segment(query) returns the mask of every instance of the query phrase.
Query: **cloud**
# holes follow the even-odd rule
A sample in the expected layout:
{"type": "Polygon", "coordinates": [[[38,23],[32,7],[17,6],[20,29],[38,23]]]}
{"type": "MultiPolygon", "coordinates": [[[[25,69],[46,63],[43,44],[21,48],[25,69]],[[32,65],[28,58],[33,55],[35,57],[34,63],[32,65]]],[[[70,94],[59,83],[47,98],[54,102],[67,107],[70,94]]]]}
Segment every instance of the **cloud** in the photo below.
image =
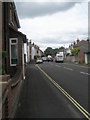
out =
{"type": "MultiPolygon", "coordinates": [[[[53,4],[41,3],[32,3],[33,5],[30,6],[30,7],[31,8],[27,7],[27,4],[23,3],[18,3],[19,6],[20,4],[18,11],[21,12],[22,15],[21,15],[23,19],[20,19],[21,28],[20,31],[27,35],[28,40],[29,39],[32,39],[32,43],[33,42],[37,45],[43,50],[44,50],[49,46],[53,48],[57,48],[65,45],[66,47],[68,46],[75,41],[77,41],[76,40],[78,36],[80,40],[85,39],[87,38],[88,34],[88,3],[82,3],[78,4],[76,3],[70,5],[66,3],[63,4],[61,3],[58,5],[55,3],[53,4]],[[22,12],[26,9],[25,8],[28,10],[25,11],[30,11],[29,9],[34,10],[34,9],[37,10],[37,15],[35,12],[33,16],[33,12],[32,10],[32,15],[31,17],[31,12],[28,12],[25,16],[25,12],[22,12]],[[48,10],[50,10],[49,8],[50,5],[53,6],[51,11],[48,10]],[[65,6],[69,6],[68,7],[64,9],[65,6]],[[61,6],[62,5],[62,9],[61,9],[60,5],[61,6]],[[36,8],[34,7],[36,6],[38,8],[36,8]],[[48,8],[47,10],[46,12],[46,8],[48,8]],[[23,8],[22,9],[22,10],[19,9],[23,8]],[[54,5],[54,4],[55,4],[55,8],[54,5]],[[72,7],[70,6],[72,5],[72,7]],[[40,9],[39,7],[40,5],[40,9]],[[48,7],[46,7],[47,5],[48,7]],[[60,10],[59,8],[60,6],[60,10]],[[56,7],[57,6],[59,7],[56,7]],[[55,11],[56,10],[58,11],[55,11]],[[59,12],[60,11],[62,12],[59,12]]],[[[29,3],[28,5],[29,6],[29,3]]]]}
{"type": "Polygon", "coordinates": [[[62,11],[66,11],[70,9],[75,6],[76,2],[17,2],[16,4],[19,16],[21,19],[28,18],[32,18],[41,16],[50,15],[54,14],[61,11],[62,13],[62,11]]]}
{"type": "MultiPolygon", "coordinates": [[[[16,2],[43,2],[41,3],[48,2],[55,2],[53,3],[58,2],[89,2],[89,0],[13,0],[16,2]]],[[[7,1],[8,2],[12,0],[0,0],[3,1],[7,1]]]]}

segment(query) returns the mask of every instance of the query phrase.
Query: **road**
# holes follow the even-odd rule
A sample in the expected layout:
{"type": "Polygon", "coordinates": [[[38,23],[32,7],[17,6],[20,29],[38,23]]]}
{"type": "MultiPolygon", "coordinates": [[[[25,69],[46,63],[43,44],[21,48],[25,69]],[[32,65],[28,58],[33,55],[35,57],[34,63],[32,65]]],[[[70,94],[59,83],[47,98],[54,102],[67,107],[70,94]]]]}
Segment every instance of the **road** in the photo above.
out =
{"type": "Polygon", "coordinates": [[[35,64],[28,65],[26,71],[26,78],[24,81],[24,83],[20,98],[18,105],[18,108],[16,113],[15,118],[85,118],[90,115],[88,112],[88,77],[90,74],[88,71],[89,68],[85,66],[81,66],[73,64],[65,63],[45,62],[43,64],[33,65],[35,64]]]}

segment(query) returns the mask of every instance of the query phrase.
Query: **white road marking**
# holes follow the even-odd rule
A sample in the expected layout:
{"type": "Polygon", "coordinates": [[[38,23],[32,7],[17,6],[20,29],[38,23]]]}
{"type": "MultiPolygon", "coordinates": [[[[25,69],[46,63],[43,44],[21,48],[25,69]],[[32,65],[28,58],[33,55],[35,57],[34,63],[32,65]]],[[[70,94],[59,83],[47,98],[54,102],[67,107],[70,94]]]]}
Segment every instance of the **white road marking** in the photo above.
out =
{"type": "Polygon", "coordinates": [[[64,63],[62,64],[65,64],[74,66],[86,68],[90,68],[89,66],[83,66],[74,64],[64,63]]]}
{"type": "Polygon", "coordinates": [[[56,65],[54,66],[60,67],[62,66],[56,65]]]}
{"type": "Polygon", "coordinates": [[[79,73],[86,75],[90,75],[89,73],[81,72],[79,73]]]}
{"type": "Polygon", "coordinates": [[[73,69],[65,67],[62,68],[73,71],[73,69]]]}

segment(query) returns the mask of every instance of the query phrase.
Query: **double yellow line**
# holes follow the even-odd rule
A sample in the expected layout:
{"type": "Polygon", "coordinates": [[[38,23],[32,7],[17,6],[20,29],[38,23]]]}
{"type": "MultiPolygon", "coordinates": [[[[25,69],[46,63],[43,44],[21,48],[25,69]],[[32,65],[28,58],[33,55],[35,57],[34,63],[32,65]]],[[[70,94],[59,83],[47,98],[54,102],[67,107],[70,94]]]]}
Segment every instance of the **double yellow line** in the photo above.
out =
{"type": "Polygon", "coordinates": [[[58,84],[45,72],[37,65],[35,66],[38,67],[39,70],[52,82],[55,86],[57,88],[69,99],[80,112],[89,120],[90,120],[90,113],[83,108],[79,103],[66,92],[62,87],[58,84]]]}

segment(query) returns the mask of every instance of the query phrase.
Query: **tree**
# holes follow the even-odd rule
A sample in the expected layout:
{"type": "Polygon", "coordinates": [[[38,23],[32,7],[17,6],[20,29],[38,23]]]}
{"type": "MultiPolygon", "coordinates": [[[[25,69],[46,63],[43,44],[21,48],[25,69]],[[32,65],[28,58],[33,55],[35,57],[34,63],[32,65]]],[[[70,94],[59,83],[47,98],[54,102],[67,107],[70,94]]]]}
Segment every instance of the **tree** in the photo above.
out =
{"type": "Polygon", "coordinates": [[[60,49],[56,48],[54,49],[53,50],[53,54],[54,56],[60,51],[58,50],[60,49]]]}
{"type": "Polygon", "coordinates": [[[63,47],[52,49],[51,47],[47,47],[45,51],[44,52],[44,56],[49,56],[47,55],[55,56],[58,52],[63,51],[64,51],[65,48],[62,46],[63,47]]]}
{"type": "Polygon", "coordinates": [[[80,50],[80,47],[75,47],[77,48],[73,48],[71,51],[72,55],[77,56],[80,50]]]}
{"type": "Polygon", "coordinates": [[[62,53],[65,49],[62,45],[59,49],[59,51],[62,51],[62,53]]]}
{"type": "Polygon", "coordinates": [[[53,51],[54,50],[50,47],[48,47],[44,52],[46,56],[51,55],[52,55],[53,51]]]}

